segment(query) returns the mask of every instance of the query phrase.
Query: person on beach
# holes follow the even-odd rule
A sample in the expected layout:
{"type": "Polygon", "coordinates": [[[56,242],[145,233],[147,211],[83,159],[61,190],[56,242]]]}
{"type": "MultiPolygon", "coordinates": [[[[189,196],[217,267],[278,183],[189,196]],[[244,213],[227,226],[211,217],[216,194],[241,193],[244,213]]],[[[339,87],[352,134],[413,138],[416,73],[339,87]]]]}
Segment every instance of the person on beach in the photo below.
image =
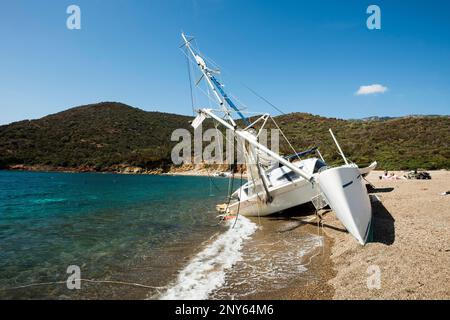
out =
{"type": "Polygon", "coordinates": [[[399,180],[403,179],[402,177],[397,175],[394,173],[393,172],[389,174],[389,173],[386,169],[384,172],[384,175],[379,177],[381,181],[382,180],[399,180]]]}
{"type": "Polygon", "coordinates": [[[381,180],[385,180],[388,179],[389,175],[389,174],[387,170],[385,170],[383,175],[381,176],[379,176],[380,181],[381,180]]]}

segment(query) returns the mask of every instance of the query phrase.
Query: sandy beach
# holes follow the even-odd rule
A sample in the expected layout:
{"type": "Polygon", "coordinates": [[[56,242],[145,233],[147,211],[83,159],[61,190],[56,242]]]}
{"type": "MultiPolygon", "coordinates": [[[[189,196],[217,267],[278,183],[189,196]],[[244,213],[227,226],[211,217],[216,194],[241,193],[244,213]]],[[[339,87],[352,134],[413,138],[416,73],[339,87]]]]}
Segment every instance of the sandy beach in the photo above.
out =
{"type": "MultiPolygon", "coordinates": [[[[440,195],[450,189],[450,171],[430,171],[432,180],[404,180],[388,181],[379,179],[383,171],[374,171],[366,178],[373,186],[370,190],[373,211],[372,240],[362,247],[344,228],[332,211],[322,211],[322,227],[319,226],[312,206],[305,205],[280,214],[262,218],[250,218],[260,228],[243,248],[243,261],[235,265],[227,277],[227,284],[210,297],[216,299],[332,299],[450,299],[450,195],[440,195]],[[303,250],[302,246],[313,238],[320,239],[321,245],[307,250],[307,254],[301,257],[295,254],[303,250]],[[380,283],[371,281],[379,270],[380,283]],[[305,267],[300,273],[292,271],[305,267]]],[[[395,172],[401,177],[404,172],[395,172]]]]}
{"type": "Polygon", "coordinates": [[[387,181],[378,179],[382,172],[374,171],[367,178],[376,188],[370,192],[381,200],[373,202],[374,217],[373,232],[373,241],[362,248],[348,233],[339,230],[342,226],[331,211],[324,216],[324,232],[334,240],[331,250],[331,257],[336,275],[327,282],[334,288],[333,299],[450,299],[450,195],[444,196],[440,193],[450,190],[450,171],[431,171],[432,180],[407,180],[387,181]],[[380,286],[369,289],[366,283],[376,269],[380,271],[380,286]]]}

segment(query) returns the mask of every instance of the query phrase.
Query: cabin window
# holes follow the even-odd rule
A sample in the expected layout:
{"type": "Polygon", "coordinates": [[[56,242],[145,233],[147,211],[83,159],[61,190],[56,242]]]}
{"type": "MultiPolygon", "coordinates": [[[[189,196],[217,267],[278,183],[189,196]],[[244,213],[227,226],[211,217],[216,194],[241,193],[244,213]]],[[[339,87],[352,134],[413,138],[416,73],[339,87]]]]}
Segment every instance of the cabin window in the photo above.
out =
{"type": "Polygon", "coordinates": [[[326,166],[326,164],[321,160],[317,160],[314,167],[313,173],[317,173],[321,168],[326,166]]]}
{"type": "Polygon", "coordinates": [[[292,181],[295,179],[297,179],[299,177],[298,174],[293,171],[291,171],[284,174],[278,178],[276,179],[279,181],[285,180],[292,181]]]}

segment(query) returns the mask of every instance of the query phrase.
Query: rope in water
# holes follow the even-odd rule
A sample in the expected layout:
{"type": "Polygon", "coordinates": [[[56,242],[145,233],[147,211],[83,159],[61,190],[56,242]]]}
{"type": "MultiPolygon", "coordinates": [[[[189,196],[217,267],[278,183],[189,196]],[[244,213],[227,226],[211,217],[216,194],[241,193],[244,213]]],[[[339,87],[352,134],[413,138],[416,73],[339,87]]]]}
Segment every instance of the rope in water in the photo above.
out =
{"type": "Polygon", "coordinates": [[[239,217],[240,205],[241,201],[242,185],[242,181],[243,171],[241,167],[240,178],[240,184],[239,199],[237,211],[235,220],[233,225],[232,228],[234,228],[236,224],[237,220],[239,217]]]}
{"type": "MultiPolygon", "coordinates": [[[[77,280],[86,282],[95,283],[104,283],[113,284],[126,285],[140,287],[150,289],[167,289],[167,287],[166,286],[162,287],[150,286],[142,284],[137,283],[133,283],[121,281],[107,280],[103,280],[83,279],[77,279],[77,280]]],[[[7,288],[0,288],[0,290],[13,290],[30,287],[37,286],[49,285],[58,284],[65,284],[68,282],[66,281],[58,281],[56,282],[50,282],[34,283],[15,287],[7,288]]]]}

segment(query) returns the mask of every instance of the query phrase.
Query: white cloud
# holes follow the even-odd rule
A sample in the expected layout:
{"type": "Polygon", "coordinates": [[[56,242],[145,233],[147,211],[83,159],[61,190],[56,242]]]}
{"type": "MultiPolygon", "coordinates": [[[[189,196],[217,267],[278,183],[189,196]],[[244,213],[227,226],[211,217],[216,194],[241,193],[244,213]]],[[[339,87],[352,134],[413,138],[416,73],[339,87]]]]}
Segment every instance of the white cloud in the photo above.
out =
{"type": "Polygon", "coordinates": [[[383,93],[387,91],[388,89],[388,88],[382,85],[378,84],[371,84],[373,85],[361,86],[355,94],[358,95],[367,95],[372,94],[383,93]]]}

